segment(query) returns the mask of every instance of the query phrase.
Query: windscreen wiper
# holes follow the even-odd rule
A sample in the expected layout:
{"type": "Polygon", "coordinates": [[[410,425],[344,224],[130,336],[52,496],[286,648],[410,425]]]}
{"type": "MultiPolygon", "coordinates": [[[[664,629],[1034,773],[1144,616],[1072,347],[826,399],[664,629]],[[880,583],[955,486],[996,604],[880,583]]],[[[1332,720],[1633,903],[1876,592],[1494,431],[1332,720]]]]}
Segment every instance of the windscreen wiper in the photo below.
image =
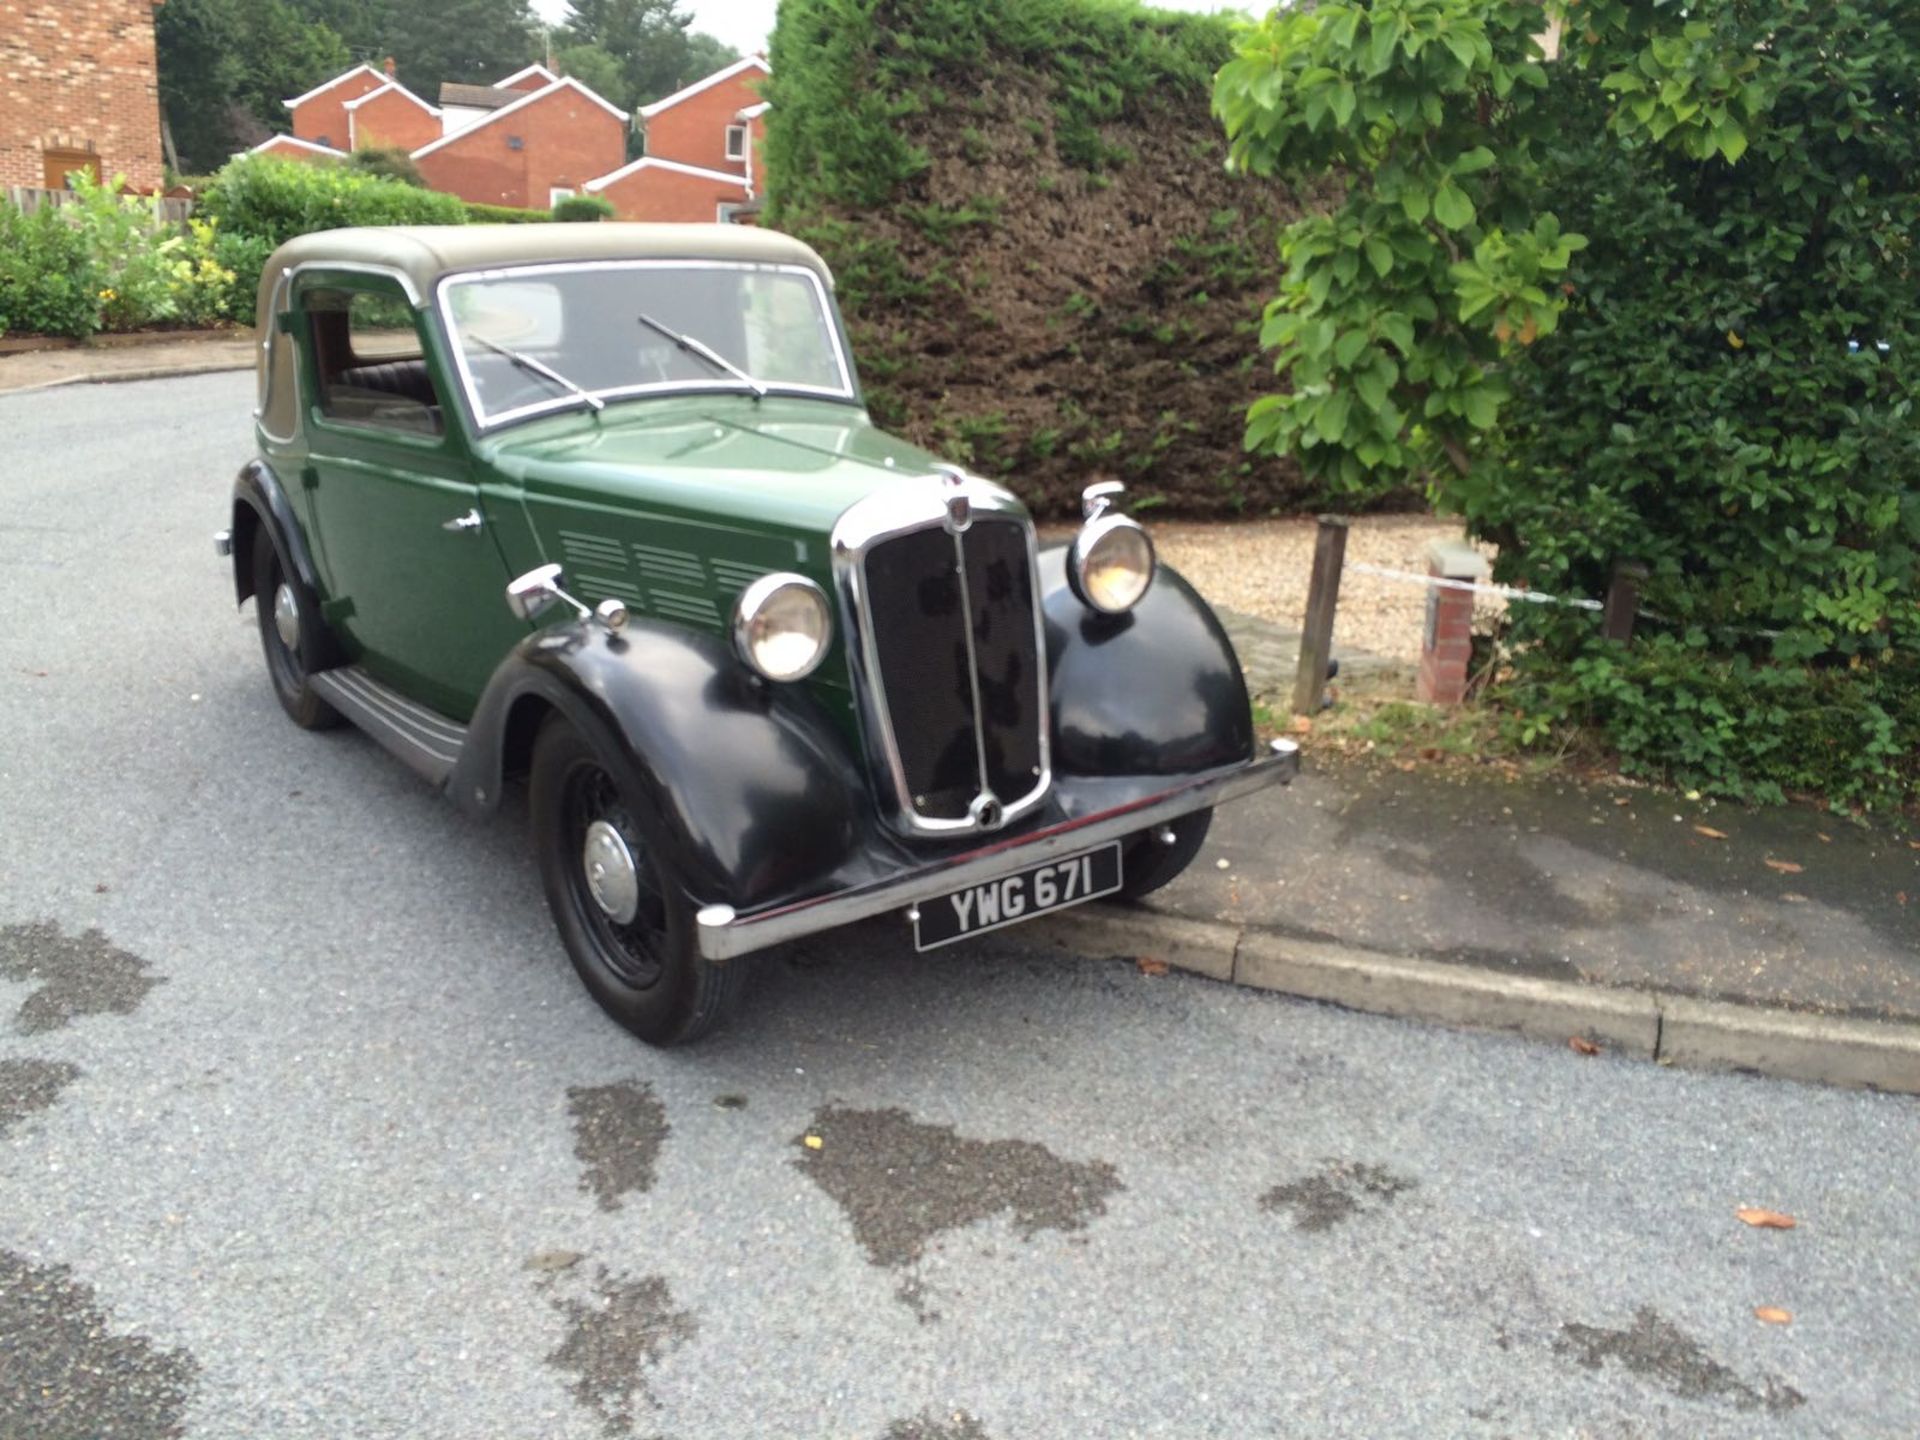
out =
{"type": "Polygon", "coordinates": [[[769,391],[766,385],[695,338],[675,331],[643,312],[637,317],[639,322],[676,344],[682,350],[692,354],[745,383],[754,393],[757,400],[764,398],[769,391]]]}
{"type": "Polygon", "coordinates": [[[492,341],[483,335],[469,332],[466,336],[533,374],[557,384],[586,402],[597,413],[605,409],[605,402],[597,395],[587,390],[534,357],[492,341]]]}

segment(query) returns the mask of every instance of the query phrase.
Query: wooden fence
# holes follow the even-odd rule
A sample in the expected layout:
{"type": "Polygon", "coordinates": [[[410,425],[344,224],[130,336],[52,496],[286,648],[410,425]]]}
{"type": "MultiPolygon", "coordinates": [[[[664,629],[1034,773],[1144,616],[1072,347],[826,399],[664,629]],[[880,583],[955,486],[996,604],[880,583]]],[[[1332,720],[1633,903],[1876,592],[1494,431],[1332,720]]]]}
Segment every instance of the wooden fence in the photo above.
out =
{"type": "MultiPolygon", "coordinates": [[[[46,206],[61,206],[72,202],[75,197],[71,190],[24,186],[8,186],[5,191],[6,199],[24,214],[31,214],[46,206]]],[[[194,202],[190,197],[140,197],[153,211],[156,226],[183,224],[193,210],[194,202]]]]}

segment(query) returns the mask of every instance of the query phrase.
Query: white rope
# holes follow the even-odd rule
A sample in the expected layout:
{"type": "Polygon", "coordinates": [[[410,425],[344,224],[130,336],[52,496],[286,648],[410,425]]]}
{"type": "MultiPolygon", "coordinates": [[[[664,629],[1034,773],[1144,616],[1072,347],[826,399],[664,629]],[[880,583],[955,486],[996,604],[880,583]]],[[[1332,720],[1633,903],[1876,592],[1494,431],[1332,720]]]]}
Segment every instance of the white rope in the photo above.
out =
{"type": "Polygon", "coordinates": [[[1545,593],[1395,570],[1359,562],[1351,562],[1345,568],[1352,571],[1394,581],[1532,603],[1555,604],[1595,611],[1604,610],[1603,602],[1591,599],[1560,597],[1545,593]]]}

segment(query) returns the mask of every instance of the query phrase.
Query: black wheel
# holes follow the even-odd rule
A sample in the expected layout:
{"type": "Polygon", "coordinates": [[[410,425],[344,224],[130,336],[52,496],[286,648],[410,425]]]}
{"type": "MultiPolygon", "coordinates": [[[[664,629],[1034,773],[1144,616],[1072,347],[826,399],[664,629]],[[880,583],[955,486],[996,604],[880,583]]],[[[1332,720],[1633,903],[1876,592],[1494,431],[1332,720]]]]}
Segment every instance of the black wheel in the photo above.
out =
{"type": "Polygon", "coordinates": [[[341,716],[315,692],[310,682],[306,661],[317,652],[320,635],[316,600],[296,576],[287,574],[265,524],[255,530],[252,560],[256,613],[267,668],[277,699],[288,716],[303,729],[326,729],[341,723],[341,716]]]}
{"type": "Polygon", "coordinates": [[[690,1042],[709,1032],[731,1010],[743,985],[746,967],[740,959],[717,964],[696,953],[693,908],[664,853],[659,826],[648,807],[617,778],[619,768],[596,743],[556,715],[547,721],[536,741],[529,780],[529,802],[534,845],[545,892],[560,935],[586,988],[611,1016],[645,1042],[665,1046],[690,1042]]]}
{"type": "Polygon", "coordinates": [[[1210,829],[1212,811],[1204,810],[1178,818],[1164,828],[1171,831],[1171,844],[1160,831],[1145,832],[1129,840],[1122,853],[1122,896],[1128,899],[1139,899],[1171,882],[1186,869],[1199,853],[1210,829]]]}

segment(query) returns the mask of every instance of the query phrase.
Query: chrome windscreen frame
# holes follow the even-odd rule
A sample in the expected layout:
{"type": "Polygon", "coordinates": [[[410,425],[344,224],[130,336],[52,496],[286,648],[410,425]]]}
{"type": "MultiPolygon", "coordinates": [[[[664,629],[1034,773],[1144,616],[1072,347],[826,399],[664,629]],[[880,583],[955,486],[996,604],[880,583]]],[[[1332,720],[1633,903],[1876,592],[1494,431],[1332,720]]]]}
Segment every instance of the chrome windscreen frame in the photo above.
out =
{"type": "MultiPolygon", "coordinates": [[[[482,434],[530,418],[574,408],[581,402],[573,395],[558,395],[549,400],[489,414],[479,397],[452,309],[452,292],[461,286],[499,280],[537,278],[544,275],[621,271],[697,270],[769,271],[803,277],[813,286],[822,321],[832,344],[840,386],[832,387],[766,382],[767,393],[804,396],[859,404],[847,343],[825,283],[811,267],[794,264],[688,258],[535,263],[448,274],[435,283],[435,302],[448,350],[461,385],[462,399],[474,429],[482,434]]],[[[754,393],[744,381],[717,376],[713,380],[649,382],[592,391],[598,398],[607,401],[651,395],[727,392],[754,393]]]]}
{"type": "MultiPolygon", "coordinates": [[[[889,778],[892,804],[881,808],[890,824],[907,836],[949,838],[999,829],[1035,811],[1045,800],[1053,784],[1050,741],[1051,707],[1036,532],[1026,508],[1009,490],[957,471],[882,488],[848,508],[837,521],[831,535],[832,569],[848,640],[846,651],[861,730],[870,766],[889,778]],[[977,813],[964,818],[924,817],[916,812],[878,664],[878,646],[867,593],[865,562],[869,551],[880,542],[928,529],[948,527],[954,498],[965,498],[961,512],[1017,520],[1024,528],[1034,613],[1035,695],[1040,771],[1033,789],[1018,798],[1001,797],[997,817],[985,824],[977,813]]],[[[976,694],[973,723],[977,740],[983,720],[976,694]]]]}

